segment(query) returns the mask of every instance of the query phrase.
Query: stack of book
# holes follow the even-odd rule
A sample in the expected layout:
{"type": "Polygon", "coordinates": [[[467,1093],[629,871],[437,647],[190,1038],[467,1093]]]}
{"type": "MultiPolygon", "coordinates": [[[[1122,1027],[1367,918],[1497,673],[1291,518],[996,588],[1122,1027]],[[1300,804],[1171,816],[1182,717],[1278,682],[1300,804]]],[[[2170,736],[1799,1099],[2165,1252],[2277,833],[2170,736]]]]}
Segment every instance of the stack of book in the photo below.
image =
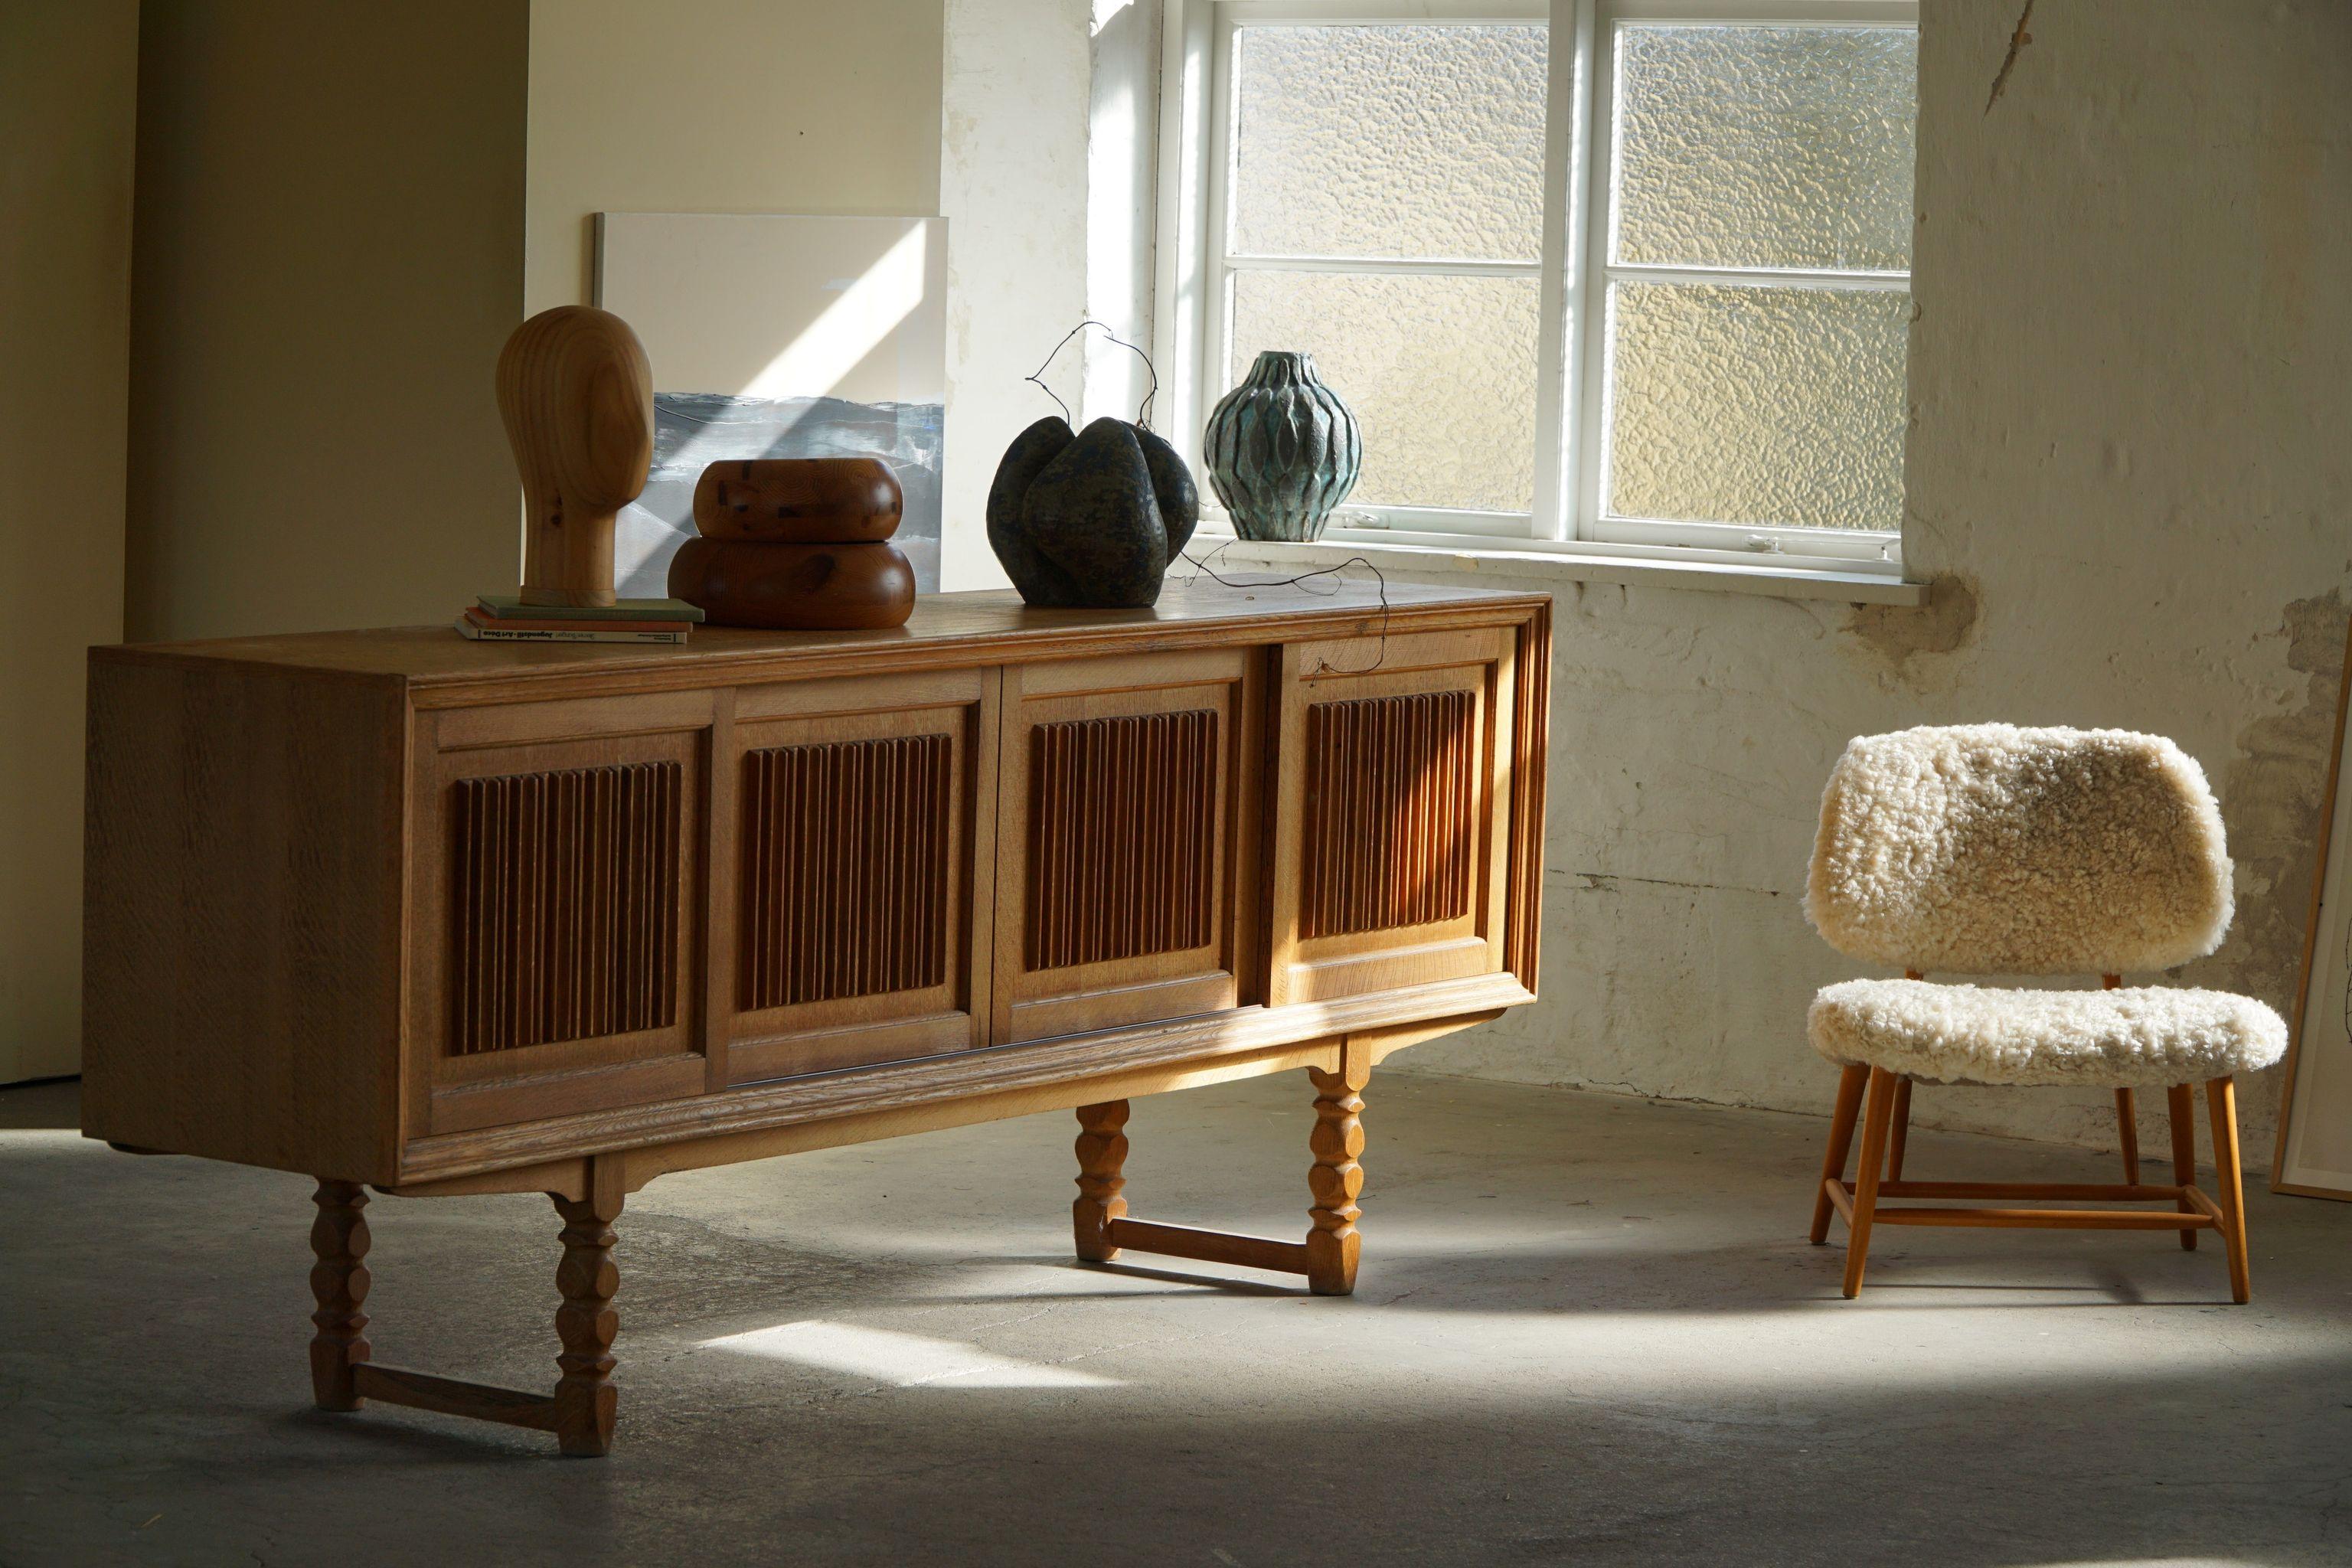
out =
{"type": "Polygon", "coordinates": [[[686,644],[692,625],[703,619],[703,610],[681,600],[667,598],[625,598],[609,606],[575,606],[524,605],[517,595],[482,595],[457,617],[456,629],[468,639],[509,642],[686,644]]]}

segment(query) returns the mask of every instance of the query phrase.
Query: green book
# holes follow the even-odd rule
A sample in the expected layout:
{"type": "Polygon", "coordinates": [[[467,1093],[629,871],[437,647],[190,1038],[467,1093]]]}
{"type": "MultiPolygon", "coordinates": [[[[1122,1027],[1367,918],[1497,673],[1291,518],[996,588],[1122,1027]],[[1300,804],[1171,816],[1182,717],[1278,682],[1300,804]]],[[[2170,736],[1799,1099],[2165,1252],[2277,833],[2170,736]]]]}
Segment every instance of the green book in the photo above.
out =
{"type": "Polygon", "coordinates": [[[625,620],[629,621],[667,620],[699,623],[705,618],[702,609],[676,598],[622,598],[610,606],[573,606],[523,604],[519,595],[482,595],[477,599],[485,613],[491,616],[537,620],[625,620]]]}

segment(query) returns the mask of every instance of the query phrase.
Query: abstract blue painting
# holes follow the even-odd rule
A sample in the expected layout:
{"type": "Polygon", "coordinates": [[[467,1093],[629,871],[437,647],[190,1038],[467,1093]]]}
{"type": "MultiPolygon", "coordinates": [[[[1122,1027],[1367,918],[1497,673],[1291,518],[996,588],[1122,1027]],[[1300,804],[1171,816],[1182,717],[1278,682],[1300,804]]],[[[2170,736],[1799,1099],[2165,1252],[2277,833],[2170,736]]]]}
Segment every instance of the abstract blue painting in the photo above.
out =
{"type": "Polygon", "coordinates": [[[616,589],[625,596],[665,595],[669,560],[694,531],[690,499],[701,471],[714,461],[762,458],[878,457],[890,465],[905,493],[904,520],[892,542],[910,559],[920,592],[939,588],[945,363],[945,225],[942,219],[698,214],[601,214],[596,224],[596,302],[628,321],[648,351],[656,392],[656,445],[651,477],[640,499],[619,515],[615,543],[616,589]]]}

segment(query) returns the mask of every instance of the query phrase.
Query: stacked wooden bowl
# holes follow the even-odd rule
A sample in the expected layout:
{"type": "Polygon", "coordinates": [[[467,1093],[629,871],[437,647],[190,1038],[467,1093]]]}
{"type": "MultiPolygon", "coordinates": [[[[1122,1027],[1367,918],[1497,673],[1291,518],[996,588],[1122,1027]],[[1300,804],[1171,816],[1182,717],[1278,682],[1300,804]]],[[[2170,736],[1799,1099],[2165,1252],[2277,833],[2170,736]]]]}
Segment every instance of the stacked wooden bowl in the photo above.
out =
{"type": "Polygon", "coordinates": [[[876,458],[732,460],[711,464],[698,478],[692,512],[700,535],[683,544],[668,570],[668,594],[701,608],[710,624],[777,629],[858,629],[898,626],[909,617],[917,593],[913,570],[904,555],[887,542],[901,522],[904,492],[887,465],[876,458]]]}

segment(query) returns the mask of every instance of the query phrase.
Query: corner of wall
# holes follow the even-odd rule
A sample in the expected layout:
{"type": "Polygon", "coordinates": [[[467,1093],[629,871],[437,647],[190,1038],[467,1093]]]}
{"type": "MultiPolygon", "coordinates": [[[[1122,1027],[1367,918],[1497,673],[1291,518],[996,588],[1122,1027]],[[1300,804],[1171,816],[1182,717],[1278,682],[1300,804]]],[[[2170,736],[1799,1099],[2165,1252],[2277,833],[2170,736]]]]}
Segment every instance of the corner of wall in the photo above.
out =
{"type": "MultiPolygon", "coordinates": [[[[1089,0],[946,0],[941,93],[940,209],[949,221],[948,376],[941,583],[949,589],[1002,586],[1006,581],[984,538],[984,503],[997,458],[1019,430],[1052,409],[1022,382],[1087,308],[1088,120],[1093,84],[1089,0]]],[[[1057,366],[1056,383],[1076,390],[1084,372],[1057,366]]]]}

